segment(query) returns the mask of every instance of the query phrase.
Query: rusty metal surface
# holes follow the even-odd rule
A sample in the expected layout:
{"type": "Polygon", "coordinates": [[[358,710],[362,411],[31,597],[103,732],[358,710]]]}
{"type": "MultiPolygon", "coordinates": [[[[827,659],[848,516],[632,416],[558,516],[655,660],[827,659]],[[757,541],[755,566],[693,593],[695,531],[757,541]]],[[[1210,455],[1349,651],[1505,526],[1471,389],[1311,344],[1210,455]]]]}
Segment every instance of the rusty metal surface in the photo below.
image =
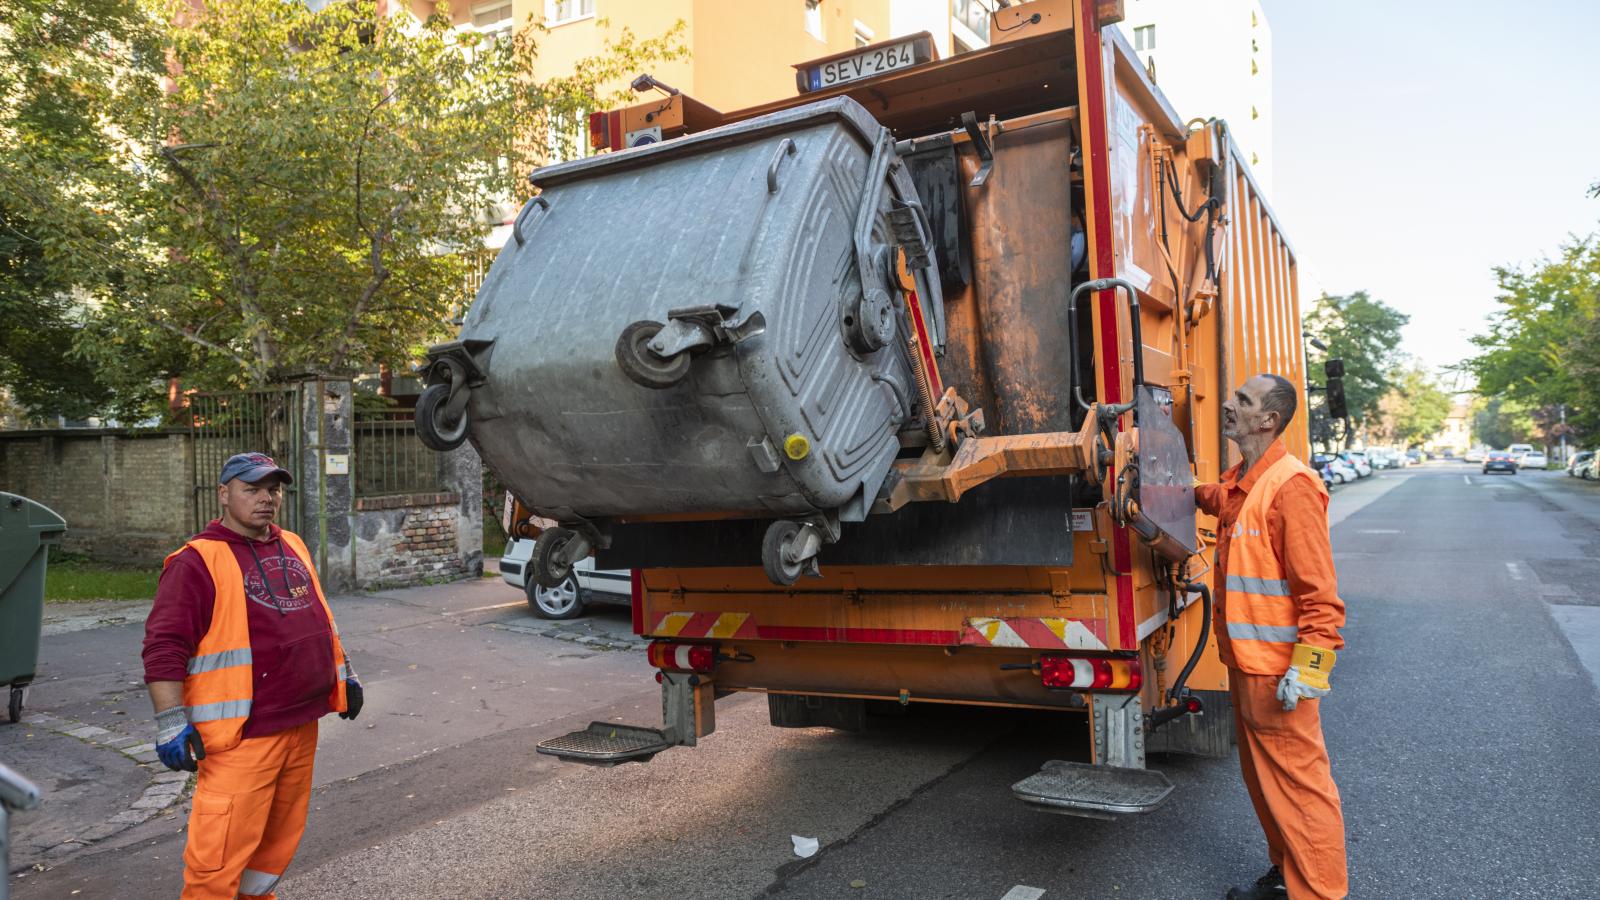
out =
{"type": "Polygon", "coordinates": [[[1139,485],[1137,499],[1141,514],[1169,540],[1183,548],[1185,556],[1197,549],[1195,525],[1196,510],[1188,457],[1188,449],[1182,434],[1148,387],[1140,387],[1137,391],[1136,414],[1139,432],[1139,485]]]}
{"type": "MultiPolygon", "coordinates": [[[[986,412],[991,433],[1012,434],[1072,431],[1070,396],[1072,358],[1066,319],[1066,301],[1071,287],[1071,183],[1068,174],[1072,143],[1070,122],[1062,121],[989,136],[995,157],[993,173],[983,187],[966,189],[973,230],[974,273],[980,331],[983,339],[982,363],[994,396],[994,407],[986,412]]],[[[970,177],[978,168],[971,145],[960,147],[963,171],[970,177]]]]}

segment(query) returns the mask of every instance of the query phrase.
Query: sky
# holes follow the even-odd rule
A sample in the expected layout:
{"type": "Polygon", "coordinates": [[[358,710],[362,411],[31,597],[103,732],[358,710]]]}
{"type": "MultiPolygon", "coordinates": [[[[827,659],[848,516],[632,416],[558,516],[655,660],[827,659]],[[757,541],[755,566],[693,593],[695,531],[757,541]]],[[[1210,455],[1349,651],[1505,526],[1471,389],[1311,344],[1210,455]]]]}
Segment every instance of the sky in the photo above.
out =
{"type": "Polygon", "coordinates": [[[1600,52],[1592,44],[1600,29],[1600,1],[1526,0],[1522,3],[1427,0],[1261,0],[1273,35],[1273,185],[1269,199],[1298,254],[1304,291],[1342,294],[1362,289],[1412,317],[1401,348],[1433,367],[1448,366],[1474,353],[1467,337],[1481,330],[1496,306],[1493,267],[1528,265],[1553,254],[1571,236],[1600,231],[1600,200],[1587,197],[1588,186],[1600,178],[1600,52]]]}

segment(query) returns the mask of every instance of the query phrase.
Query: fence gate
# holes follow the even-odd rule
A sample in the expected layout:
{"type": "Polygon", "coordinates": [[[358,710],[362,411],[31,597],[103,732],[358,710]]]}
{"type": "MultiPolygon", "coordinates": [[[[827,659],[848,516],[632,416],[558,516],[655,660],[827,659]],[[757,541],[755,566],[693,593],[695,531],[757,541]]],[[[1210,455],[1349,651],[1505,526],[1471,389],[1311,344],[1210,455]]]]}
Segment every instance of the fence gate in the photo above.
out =
{"type": "MultiPolygon", "coordinates": [[[[298,476],[303,446],[302,415],[303,392],[299,386],[243,391],[197,393],[189,396],[190,423],[193,451],[191,477],[194,493],[194,530],[197,534],[208,522],[221,516],[216,497],[217,474],[228,457],[241,452],[263,452],[298,476]]],[[[291,531],[301,532],[300,492],[298,483],[287,485],[278,524],[291,531]]]]}

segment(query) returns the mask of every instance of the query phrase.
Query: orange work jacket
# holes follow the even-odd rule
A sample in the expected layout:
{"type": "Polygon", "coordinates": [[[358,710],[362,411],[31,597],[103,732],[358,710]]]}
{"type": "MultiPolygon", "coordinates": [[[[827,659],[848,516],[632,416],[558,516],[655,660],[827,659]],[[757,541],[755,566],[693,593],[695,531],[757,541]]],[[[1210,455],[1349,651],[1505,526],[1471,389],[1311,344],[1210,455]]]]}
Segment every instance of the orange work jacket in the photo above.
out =
{"type": "Polygon", "coordinates": [[[1288,669],[1295,644],[1300,640],[1299,608],[1291,594],[1289,581],[1270,539],[1268,517],[1276,492],[1294,477],[1307,477],[1316,487],[1325,512],[1329,497],[1319,476],[1297,458],[1285,453],[1265,471],[1251,489],[1231,531],[1223,608],[1224,622],[1236,666],[1248,674],[1281,675],[1288,669]]]}
{"type": "MultiPolygon", "coordinates": [[[[238,745],[253,702],[253,663],[244,577],[231,546],[221,540],[194,539],[167,557],[163,565],[168,564],[186,548],[193,548],[204,563],[215,586],[215,600],[210,626],[189,661],[183,688],[183,700],[190,722],[198,730],[207,752],[222,752],[238,745]]],[[[314,568],[308,564],[312,585],[328,619],[336,672],[334,689],[328,701],[335,712],[346,711],[346,681],[349,671],[333,617],[314,568]]],[[[285,530],[279,532],[282,539],[303,562],[312,558],[301,537],[285,530]]]]}

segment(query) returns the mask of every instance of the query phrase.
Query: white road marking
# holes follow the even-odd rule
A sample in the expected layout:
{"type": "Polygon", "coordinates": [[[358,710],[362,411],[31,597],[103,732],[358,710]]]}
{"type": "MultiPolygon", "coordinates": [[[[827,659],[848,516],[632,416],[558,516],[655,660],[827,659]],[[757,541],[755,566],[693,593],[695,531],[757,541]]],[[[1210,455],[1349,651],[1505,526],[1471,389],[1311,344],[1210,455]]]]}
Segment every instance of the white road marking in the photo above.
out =
{"type": "Polygon", "coordinates": [[[1363,529],[1358,533],[1365,534],[1399,534],[1404,533],[1398,529],[1363,529]]]}
{"type": "Polygon", "coordinates": [[[1471,476],[1463,475],[1463,479],[1466,484],[1471,485],[1474,483],[1472,481],[1470,477],[1471,476]]]}
{"type": "Polygon", "coordinates": [[[1016,885],[1007,892],[1000,900],[1037,900],[1045,894],[1045,890],[1033,887],[1020,885],[1016,885]]]}
{"type": "Polygon", "coordinates": [[[1504,563],[1511,577],[1515,580],[1523,580],[1523,574],[1519,566],[1516,562],[1508,562],[1504,563]]]}

